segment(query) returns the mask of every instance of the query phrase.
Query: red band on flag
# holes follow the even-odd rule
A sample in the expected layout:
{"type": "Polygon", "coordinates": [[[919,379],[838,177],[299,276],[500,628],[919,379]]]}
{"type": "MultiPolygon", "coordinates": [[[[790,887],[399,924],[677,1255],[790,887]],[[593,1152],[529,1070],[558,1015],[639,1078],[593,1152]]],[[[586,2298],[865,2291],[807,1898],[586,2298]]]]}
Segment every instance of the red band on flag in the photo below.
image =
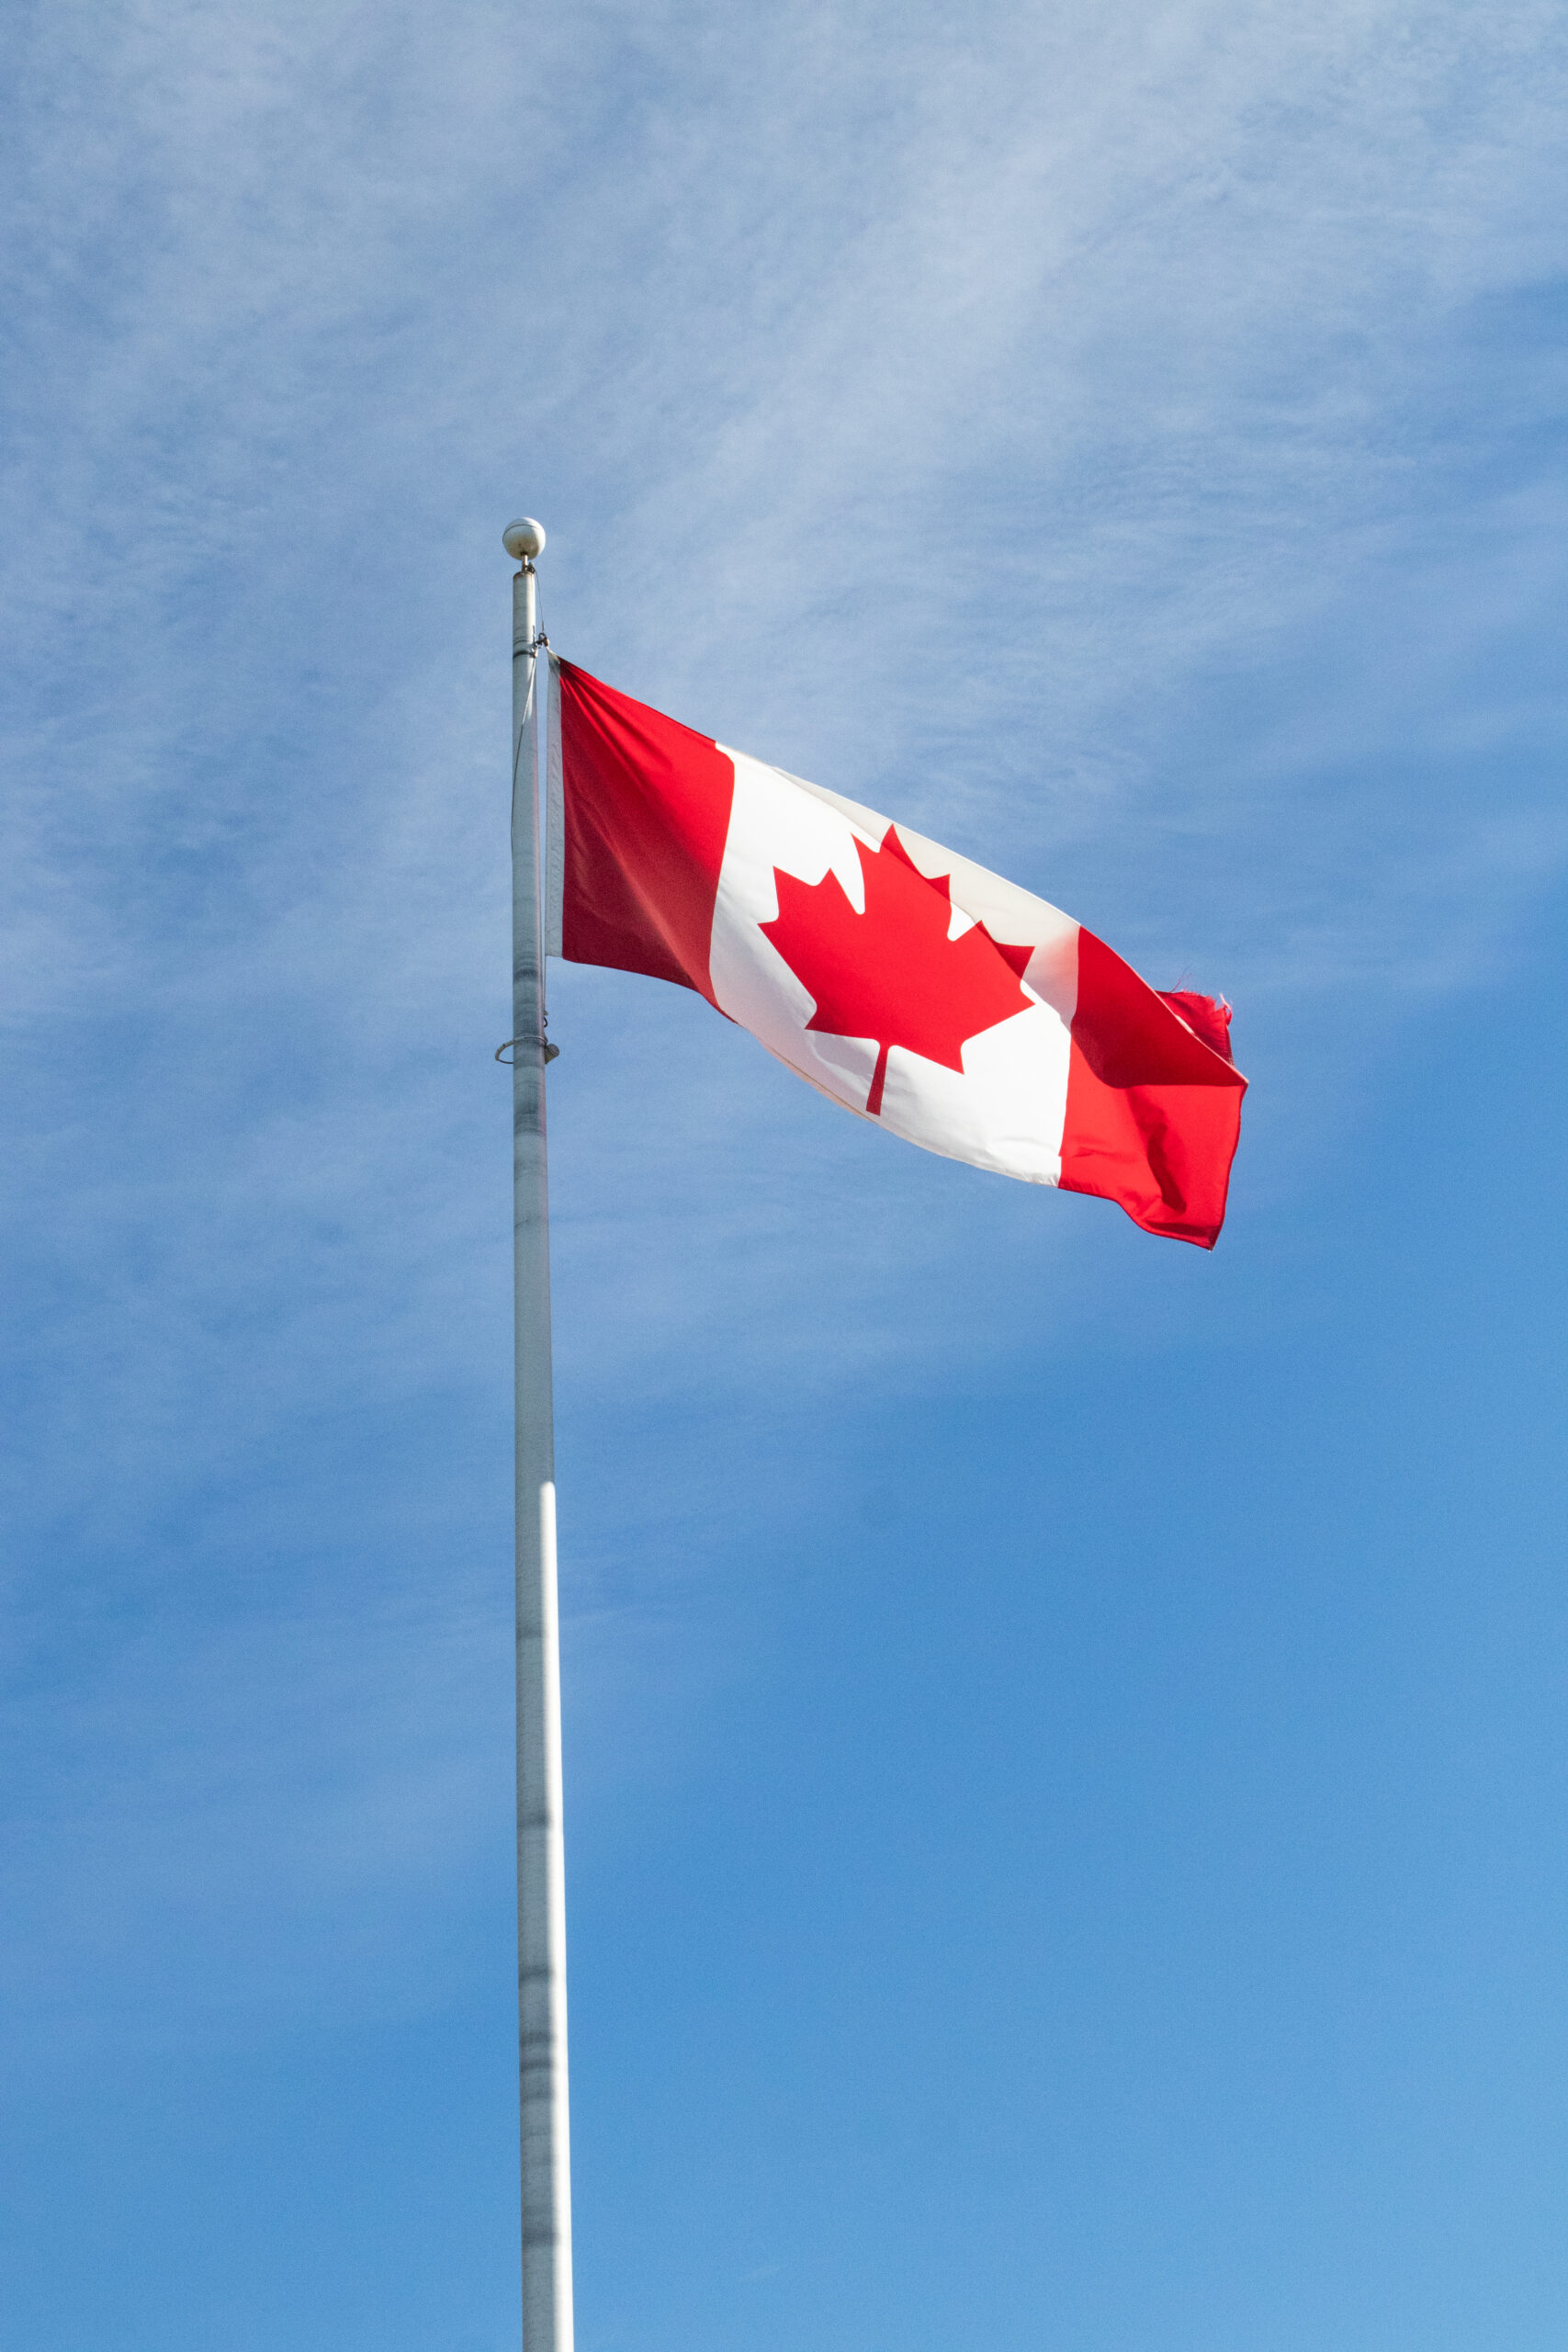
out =
{"type": "Polygon", "coordinates": [[[561,951],[569,960],[629,970],[686,985],[714,1001],[708,968],[714,908],[733,797],[733,763],[713,741],[563,661],[558,663],[564,763],[568,777],[561,951]]]}
{"type": "Polygon", "coordinates": [[[1079,930],[1078,988],[1062,1144],[1061,1188],[1112,1199],[1145,1230],[1213,1249],[1223,1222],[1246,1082],[1228,1057],[1228,1011],[1210,1000],[1177,994],[1174,1004],[1150,987],[1093,933],[1079,930]],[[1194,1034],[1200,1023],[1214,1042],[1194,1034]]]}

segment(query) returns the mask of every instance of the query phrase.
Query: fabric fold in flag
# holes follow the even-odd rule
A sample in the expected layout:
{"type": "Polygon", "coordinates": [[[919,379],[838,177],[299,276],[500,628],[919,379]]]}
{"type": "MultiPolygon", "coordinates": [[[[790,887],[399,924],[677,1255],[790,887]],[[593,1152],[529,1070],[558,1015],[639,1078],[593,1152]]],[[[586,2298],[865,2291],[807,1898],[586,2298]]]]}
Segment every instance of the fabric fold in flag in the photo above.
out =
{"type": "Polygon", "coordinates": [[[1246,1082],[1230,1056],[1228,1006],[1185,991],[1156,992],[1100,939],[1048,902],[863,806],[705,737],[553,656],[546,940],[565,959],[642,973],[694,989],[834,1102],[928,1149],[1023,1180],[1114,1200],[1144,1229],[1212,1249],[1222,1225],[1246,1082]]]}

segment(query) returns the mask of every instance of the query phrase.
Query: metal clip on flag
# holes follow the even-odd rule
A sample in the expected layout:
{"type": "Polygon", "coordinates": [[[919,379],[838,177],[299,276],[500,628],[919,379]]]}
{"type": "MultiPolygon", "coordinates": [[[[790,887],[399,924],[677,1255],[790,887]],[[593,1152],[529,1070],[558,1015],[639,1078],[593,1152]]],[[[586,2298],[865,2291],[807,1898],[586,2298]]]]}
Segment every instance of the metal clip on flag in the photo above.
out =
{"type": "Polygon", "coordinates": [[[544,1093],[543,954],[654,976],[696,990],[830,1100],[928,1149],[1035,1183],[1110,1198],[1146,1231],[1212,1249],[1223,1222],[1246,1082],[1230,1057],[1228,1006],[1186,991],[1156,992],[1096,936],[1046,901],[874,811],[699,734],[551,654],[547,862],[540,887],[534,560],[545,533],[525,520],[503,535],[522,566],[514,582],[513,858],[519,1817],[525,2352],[571,2352],[563,1884],[544,1093]]]}

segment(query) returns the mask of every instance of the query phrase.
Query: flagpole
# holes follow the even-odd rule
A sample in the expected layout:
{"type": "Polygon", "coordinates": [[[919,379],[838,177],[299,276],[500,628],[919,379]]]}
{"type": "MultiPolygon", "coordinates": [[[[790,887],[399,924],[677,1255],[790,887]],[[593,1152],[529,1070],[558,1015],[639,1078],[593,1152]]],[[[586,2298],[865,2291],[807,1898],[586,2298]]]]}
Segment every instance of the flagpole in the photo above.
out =
{"type": "Polygon", "coordinates": [[[525,517],[507,526],[502,544],[521,566],[513,579],[512,844],[513,969],[513,1017],[515,1358],[517,1816],[522,2250],[525,2352],[573,2352],[558,1625],[556,1546],[545,1087],[544,969],[539,854],[537,644],[535,559],[546,545],[544,528],[525,517]]]}

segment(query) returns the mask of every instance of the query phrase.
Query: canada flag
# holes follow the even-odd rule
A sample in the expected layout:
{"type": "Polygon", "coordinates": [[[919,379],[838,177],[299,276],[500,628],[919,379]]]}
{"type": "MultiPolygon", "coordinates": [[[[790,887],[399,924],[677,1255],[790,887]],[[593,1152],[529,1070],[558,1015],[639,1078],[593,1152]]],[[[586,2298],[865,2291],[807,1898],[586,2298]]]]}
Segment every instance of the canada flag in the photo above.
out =
{"type": "Polygon", "coordinates": [[[836,1102],[930,1150],[1024,1180],[1114,1200],[1145,1230],[1212,1248],[1221,1227],[1246,1082],[1231,1060],[1228,1008],[1202,996],[1154,990],[1098,938],[1047,902],[863,806],[709,740],[552,656],[546,882],[546,946],[567,959],[644,973],[693,988],[836,1102]]]}

